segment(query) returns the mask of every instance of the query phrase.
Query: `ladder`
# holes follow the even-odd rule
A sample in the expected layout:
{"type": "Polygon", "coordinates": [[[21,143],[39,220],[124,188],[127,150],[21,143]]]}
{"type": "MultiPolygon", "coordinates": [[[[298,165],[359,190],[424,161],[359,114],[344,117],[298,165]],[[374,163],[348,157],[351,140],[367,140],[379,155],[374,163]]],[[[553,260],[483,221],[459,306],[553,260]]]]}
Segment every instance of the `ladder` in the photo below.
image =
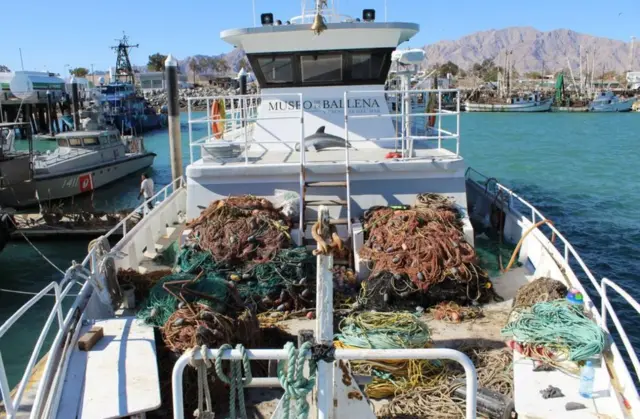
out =
{"type": "MultiPolygon", "coordinates": [[[[306,213],[309,208],[316,209],[317,214],[319,206],[335,207],[346,208],[347,214],[347,218],[332,218],[329,224],[337,226],[341,225],[347,227],[347,240],[352,241],[351,193],[350,186],[350,171],[348,141],[345,141],[345,163],[344,180],[321,180],[307,181],[307,167],[310,167],[304,161],[304,153],[299,154],[301,159],[300,182],[300,238],[301,244],[315,245],[315,241],[307,243],[305,237],[307,227],[311,226],[319,219],[315,218],[308,218],[306,213]],[[332,199],[326,200],[308,199],[308,190],[320,190],[328,188],[339,188],[344,190],[345,199],[332,199]]],[[[335,260],[335,264],[343,264],[342,261],[335,260]]],[[[347,261],[350,266],[351,261],[347,261]]]]}

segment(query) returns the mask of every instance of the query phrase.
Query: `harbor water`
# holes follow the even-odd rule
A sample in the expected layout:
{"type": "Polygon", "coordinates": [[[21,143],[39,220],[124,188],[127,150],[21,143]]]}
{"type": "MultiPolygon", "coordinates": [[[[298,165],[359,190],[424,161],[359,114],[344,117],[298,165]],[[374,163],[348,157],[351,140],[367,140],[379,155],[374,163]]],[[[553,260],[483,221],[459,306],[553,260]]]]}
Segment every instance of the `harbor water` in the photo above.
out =
{"type": "MultiPolygon", "coordinates": [[[[521,114],[488,113],[484,114],[464,114],[461,118],[461,152],[470,166],[510,187],[544,213],[570,241],[597,278],[608,277],[627,289],[636,299],[640,299],[640,193],[636,167],[640,157],[640,147],[637,140],[640,133],[640,114],[577,114],[557,113],[521,114]]],[[[0,254],[1,275],[0,289],[0,323],[4,321],[30,297],[5,290],[39,291],[46,283],[61,276],[26,243],[13,241],[0,254]]],[[[53,300],[40,303],[0,340],[0,348],[12,388],[18,382],[53,300]]],[[[111,209],[136,206],[140,177],[135,175],[97,191],[90,197],[96,209],[111,209]]],[[[149,170],[157,189],[171,181],[168,139],[166,130],[145,135],[145,147],[157,154],[153,167],[149,170]]],[[[64,269],[74,260],[81,261],[87,250],[87,241],[64,241],[58,242],[39,242],[35,245],[58,266],[64,269]]],[[[188,127],[183,113],[182,135],[184,164],[189,162],[188,127]]],[[[616,300],[615,306],[621,319],[630,318],[632,308],[616,300]]],[[[640,329],[627,327],[633,343],[640,346],[640,329]]],[[[194,126],[195,138],[206,134],[206,125],[194,126]]],[[[54,148],[52,143],[39,143],[36,148],[43,150],[54,148]]]]}

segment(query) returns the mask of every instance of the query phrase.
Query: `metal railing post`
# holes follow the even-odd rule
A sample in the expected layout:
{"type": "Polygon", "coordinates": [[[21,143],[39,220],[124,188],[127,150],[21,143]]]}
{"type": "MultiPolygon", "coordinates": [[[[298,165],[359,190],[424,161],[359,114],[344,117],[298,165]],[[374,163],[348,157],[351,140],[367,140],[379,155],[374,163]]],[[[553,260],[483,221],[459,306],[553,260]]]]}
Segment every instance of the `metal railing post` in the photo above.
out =
{"type": "MultiPolygon", "coordinates": [[[[442,121],[442,92],[438,89],[438,116],[437,115],[438,121],[438,149],[442,148],[442,129],[441,125],[442,121]]],[[[436,83],[436,87],[437,89],[437,85],[436,83]]]]}
{"type": "Polygon", "coordinates": [[[606,290],[606,283],[603,278],[601,282],[601,313],[600,311],[601,317],[601,328],[607,332],[608,332],[607,323],[607,310],[606,303],[607,299],[606,290]]]}
{"type": "MultiPolygon", "coordinates": [[[[188,98],[188,119],[189,139],[189,143],[190,163],[192,164],[194,163],[193,148],[193,144],[192,146],[193,141],[192,124],[192,115],[191,98],[188,98]]],[[[211,128],[209,125],[209,129],[211,128]]]]}
{"type": "Polygon", "coordinates": [[[460,91],[457,91],[456,94],[457,102],[457,106],[456,110],[457,114],[456,117],[457,123],[456,132],[457,136],[456,143],[456,156],[460,156],[460,118],[461,116],[460,111],[461,113],[460,106],[460,91]]]}
{"type": "Polygon", "coordinates": [[[6,413],[9,418],[13,418],[15,414],[15,410],[12,399],[10,394],[10,390],[2,356],[0,351],[0,390],[6,413]]]}

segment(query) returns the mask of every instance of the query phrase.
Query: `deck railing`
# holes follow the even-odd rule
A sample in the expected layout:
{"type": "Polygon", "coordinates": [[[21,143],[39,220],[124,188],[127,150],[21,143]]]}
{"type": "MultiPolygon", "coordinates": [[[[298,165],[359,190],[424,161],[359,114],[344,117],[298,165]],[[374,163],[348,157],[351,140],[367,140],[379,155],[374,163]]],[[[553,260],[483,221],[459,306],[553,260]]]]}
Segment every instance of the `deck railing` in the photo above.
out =
{"type": "MultiPolygon", "coordinates": [[[[191,164],[197,159],[193,150],[218,143],[244,146],[244,164],[249,164],[249,148],[253,146],[260,147],[266,152],[268,144],[278,144],[293,152],[297,147],[300,151],[300,161],[279,164],[298,165],[308,165],[307,156],[305,152],[305,110],[303,106],[283,115],[271,115],[261,116],[258,111],[264,100],[286,100],[290,98],[303,103],[305,98],[302,93],[196,97],[188,98],[188,115],[190,160],[191,164]],[[273,140],[253,141],[253,131],[261,121],[275,121],[299,125],[299,134],[285,139],[274,136],[273,140]],[[225,118],[220,118],[211,114],[212,104],[220,100],[227,104],[225,118]],[[206,124],[208,133],[194,140],[194,126],[206,124]],[[194,116],[194,105],[195,101],[206,106],[206,116],[194,116]],[[217,136],[212,133],[212,123],[224,122],[224,131],[217,136]]],[[[434,112],[427,112],[424,108],[415,110],[413,106],[398,106],[396,112],[383,113],[388,103],[381,106],[381,113],[355,114],[348,106],[344,106],[344,138],[355,146],[359,143],[389,143],[393,141],[402,153],[401,160],[412,159],[414,145],[424,142],[435,144],[430,148],[442,149],[444,140],[456,140],[455,157],[459,158],[460,148],[460,95],[456,89],[425,89],[423,90],[395,90],[389,91],[375,90],[367,91],[357,90],[344,92],[342,99],[346,105],[348,100],[362,98],[363,94],[393,95],[404,102],[410,103],[418,97],[423,97],[426,108],[429,95],[434,95],[437,101],[434,112]],[[388,137],[355,138],[349,130],[349,121],[384,118],[390,119],[390,125],[395,128],[396,135],[388,137]],[[455,95],[455,110],[447,110],[443,108],[443,95],[455,95]],[[443,119],[455,119],[455,128],[447,129],[443,128],[443,119]],[[427,129],[426,124],[430,117],[436,118],[436,125],[427,129]]],[[[235,162],[242,161],[234,157],[235,162]]],[[[346,152],[345,159],[349,158],[346,152]]],[[[347,160],[346,164],[352,163],[347,160]]]]}
{"type": "MultiPolygon", "coordinates": [[[[16,391],[12,398],[4,362],[0,352],[0,390],[8,419],[14,418],[21,407],[23,395],[32,376],[46,338],[57,317],[58,331],[52,343],[44,369],[44,373],[40,379],[35,401],[31,407],[31,418],[37,418],[41,417],[40,413],[47,402],[44,397],[50,393],[46,389],[55,388],[58,393],[55,397],[59,396],[63,387],[56,382],[65,374],[57,374],[61,371],[60,358],[67,342],[66,337],[73,325],[78,323],[80,315],[73,314],[78,310],[83,311],[82,303],[87,301],[92,292],[92,282],[97,281],[97,270],[96,249],[94,246],[88,253],[82,262],[69,268],[60,282],[51,282],[19,308],[15,313],[0,326],[0,339],[30,309],[38,302],[46,297],[54,296],[54,304],[41,331],[16,391]],[[70,309],[63,313],[62,304],[72,288],[79,283],[82,287],[70,309]]],[[[149,212],[148,204],[161,200],[165,200],[174,192],[184,186],[184,180],[180,177],[163,188],[136,208],[133,212],[124,218],[103,237],[108,238],[120,229],[124,236],[127,232],[126,223],[137,214],[147,214],[160,209],[160,204],[149,212]]],[[[136,226],[143,224],[149,219],[145,217],[136,226]]]]}
{"type": "MultiPolygon", "coordinates": [[[[570,269],[571,257],[579,265],[583,273],[590,281],[601,303],[601,308],[599,313],[596,306],[592,304],[595,319],[604,330],[608,330],[607,323],[607,314],[610,316],[623,343],[634,368],[637,377],[640,377],[640,364],[636,352],[619,320],[606,291],[607,287],[611,288],[640,314],[640,304],[623,289],[609,279],[603,278],[599,284],[575,249],[558,229],[552,223],[545,223],[552,235],[551,239],[539,241],[541,246],[550,254],[557,253],[563,256],[565,267],[570,269]]],[[[510,189],[497,182],[495,178],[490,178],[469,167],[466,174],[466,178],[472,181],[491,195],[497,198],[500,203],[509,207],[508,210],[525,218],[532,225],[547,219],[538,209],[510,189]],[[517,204],[531,212],[523,213],[516,207],[517,204]]],[[[583,288],[582,292],[587,292],[582,285],[576,284],[583,288]]],[[[537,229],[546,236],[539,226],[537,229]]],[[[595,300],[589,297],[590,302],[595,300]]]]}

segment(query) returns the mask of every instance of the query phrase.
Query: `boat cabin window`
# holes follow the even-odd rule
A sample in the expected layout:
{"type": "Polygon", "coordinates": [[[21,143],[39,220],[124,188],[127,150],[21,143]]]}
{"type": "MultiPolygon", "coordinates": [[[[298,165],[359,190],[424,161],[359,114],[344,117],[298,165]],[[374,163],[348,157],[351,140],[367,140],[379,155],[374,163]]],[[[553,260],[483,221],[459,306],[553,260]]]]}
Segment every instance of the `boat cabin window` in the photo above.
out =
{"type": "Polygon", "coordinates": [[[81,138],[69,138],[69,146],[73,147],[76,146],[80,146],[82,145],[82,141],[81,138]]]}
{"type": "Polygon", "coordinates": [[[110,135],[109,138],[109,142],[112,144],[117,144],[118,142],[118,137],[115,135],[110,135]]]}
{"type": "Polygon", "coordinates": [[[247,54],[259,85],[264,88],[275,87],[335,86],[340,85],[362,85],[367,84],[384,85],[391,65],[391,58],[392,48],[376,48],[378,49],[355,50],[315,51],[289,53],[247,54]]]}
{"type": "Polygon", "coordinates": [[[338,82],[342,80],[342,69],[343,67],[341,54],[320,55],[314,54],[316,55],[300,55],[301,71],[301,78],[303,83],[308,82],[338,82]]]}
{"type": "Polygon", "coordinates": [[[258,58],[257,63],[267,84],[272,84],[292,83],[294,81],[293,74],[293,61],[291,56],[287,57],[274,57],[268,58],[258,58]]]}
{"type": "Polygon", "coordinates": [[[100,142],[98,138],[96,137],[87,137],[83,139],[83,144],[86,146],[96,146],[100,144],[100,142]]]}
{"type": "Polygon", "coordinates": [[[67,147],[69,146],[68,141],[67,139],[63,138],[57,140],[57,143],[59,147],[67,147]]]}

